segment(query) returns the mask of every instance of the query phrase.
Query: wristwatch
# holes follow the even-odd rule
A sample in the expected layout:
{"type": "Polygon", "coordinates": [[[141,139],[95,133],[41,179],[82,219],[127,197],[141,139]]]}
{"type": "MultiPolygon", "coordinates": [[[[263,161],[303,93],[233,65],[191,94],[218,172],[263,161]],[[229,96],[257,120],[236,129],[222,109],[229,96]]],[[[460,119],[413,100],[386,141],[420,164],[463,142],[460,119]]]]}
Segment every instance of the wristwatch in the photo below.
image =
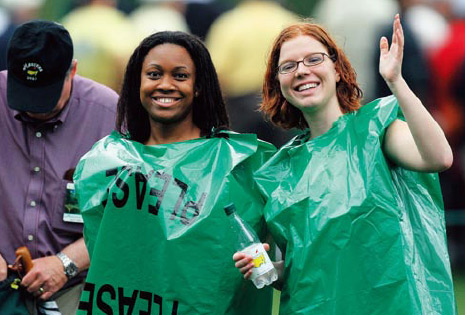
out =
{"type": "Polygon", "coordinates": [[[64,272],[68,279],[70,279],[74,277],[78,274],[78,268],[74,262],[74,261],[70,259],[67,255],[61,252],[58,252],[56,256],[60,259],[64,267],[64,272]]]}

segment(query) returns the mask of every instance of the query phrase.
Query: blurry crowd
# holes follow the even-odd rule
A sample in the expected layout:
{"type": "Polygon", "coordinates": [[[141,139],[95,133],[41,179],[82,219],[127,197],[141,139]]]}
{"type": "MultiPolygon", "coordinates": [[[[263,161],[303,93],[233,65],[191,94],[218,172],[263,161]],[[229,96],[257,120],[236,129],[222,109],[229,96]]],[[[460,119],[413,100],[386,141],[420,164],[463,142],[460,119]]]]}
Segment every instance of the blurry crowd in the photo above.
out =
{"type": "MultiPolygon", "coordinates": [[[[279,147],[295,135],[297,131],[284,132],[265,121],[257,109],[259,103],[266,60],[272,41],[283,27],[305,18],[311,18],[326,26],[344,48],[357,73],[359,83],[363,90],[365,103],[390,93],[378,72],[379,40],[381,36],[391,37],[392,33],[392,19],[395,13],[399,12],[403,21],[405,39],[403,74],[411,88],[427,107],[441,125],[454,151],[454,166],[449,170],[440,174],[445,207],[449,213],[465,211],[465,155],[465,0],[313,0],[314,10],[310,16],[303,16],[297,12],[291,12],[282,1],[262,0],[223,1],[207,0],[138,0],[134,1],[114,0],[68,0],[70,9],[55,18],[68,29],[74,42],[75,56],[79,61],[78,73],[108,86],[119,92],[125,65],[130,54],[144,37],[157,31],[176,30],[188,32],[197,35],[207,44],[216,67],[226,99],[233,130],[240,132],[251,132],[279,147]]],[[[0,70],[6,69],[6,47],[9,39],[17,25],[34,18],[43,18],[43,9],[48,0],[0,0],[0,70]]],[[[465,226],[459,222],[448,222],[449,243],[452,263],[465,269],[465,226]]]]}

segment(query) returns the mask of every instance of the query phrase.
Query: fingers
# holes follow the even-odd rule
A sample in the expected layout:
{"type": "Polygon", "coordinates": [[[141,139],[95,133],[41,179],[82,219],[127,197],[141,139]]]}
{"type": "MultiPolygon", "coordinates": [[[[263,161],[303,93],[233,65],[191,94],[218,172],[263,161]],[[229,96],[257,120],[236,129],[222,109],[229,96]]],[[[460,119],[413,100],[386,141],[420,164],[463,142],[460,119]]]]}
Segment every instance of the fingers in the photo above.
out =
{"type": "Polygon", "coordinates": [[[51,292],[45,291],[40,297],[41,300],[46,300],[50,299],[54,292],[51,292]]]}
{"type": "Polygon", "coordinates": [[[245,257],[237,262],[236,261],[235,267],[238,268],[243,275],[244,277],[244,279],[249,279],[252,274],[254,266],[253,260],[251,256],[247,256],[245,257]]]}
{"type": "Polygon", "coordinates": [[[384,54],[388,53],[389,47],[388,41],[386,37],[383,36],[380,40],[380,51],[381,55],[386,55],[384,54]]]}
{"type": "Polygon", "coordinates": [[[251,278],[250,277],[253,271],[254,266],[253,262],[251,262],[242,268],[240,268],[240,272],[243,274],[245,279],[251,278]]]}
{"type": "Polygon", "coordinates": [[[266,251],[269,251],[270,247],[271,246],[267,243],[263,243],[263,246],[266,251]]]}
{"type": "Polygon", "coordinates": [[[403,29],[401,23],[399,14],[396,14],[394,19],[393,26],[393,43],[395,43],[399,45],[399,46],[403,48],[404,42],[404,34],[403,29]]]}
{"type": "Polygon", "coordinates": [[[37,296],[42,294],[44,291],[44,281],[43,281],[38,278],[33,279],[35,280],[30,281],[30,279],[27,279],[25,277],[21,283],[26,289],[29,292],[37,296]]]}
{"type": "Polygon", "coordinates": [[[49,288],[47,286],[46,282],[41,280],[38,276],[31,282],[30,278],[28,279],[24,278],[21,284],[26,288],[26,290],[36,297],[37,297],[44,300],[48,299],[53,293],[54,292],[49,292],[49,288]]]}
{"type": "Polygon", "coordinates": [[[404,36],[403,29],[399,14],[398,13],[395,17],[395,21],[397,25],[397,28],[400,32],[402,39],[404,36]]]}
{"type": "Polygon", "coordinates": [[[248,266],[251,262],[253,267],[253,263],[252,262],[253,260],[251,256],[245,256],[243,259],[236,261],[235,266],[236,268],[240,268],[241,269],[248,266]]]}
{"type": "Polygon", "coordinates": [[[244,279],[249,280],[252,274],[253,270],[254,269],[250,269],[247,273],[244,274],[244,279]]]}
{"type": "Polygon", "coordinates": [[[239,271],[243,274],[245,279],[248,279],[252,273],[252,270],[254,266],[253,262],[253,258],[250,256],[240,252],[238,252],[233,255],[233,258],[236,263],[235,262],[235,267],[239,269],[239,271]]]}
{"type": "Polygon", "coordinates": [[[241,252],[236,252],[233,256],[233,260],[236,262],[244,258],[245,256],[245,254],[241,252]]]}
{"type": "MultiPolygon", "coordinates": [[[[396,23],[396,19],[395,17],[393,24],[392,38],[391,43],[391,47],[396,44],[397,44],[397,38],[396,23]]],[[[397,18],[397,15],[396,16],[397,18]]]]}
{"type": "Polygon", "coordinates": [[[396,32],[397,42],[399,46],[399,53],[402,53],[404,45],[404,35],[402,26],[400,20],[399,14],[397,14],[395,20],[396,28],[396,32]]]}

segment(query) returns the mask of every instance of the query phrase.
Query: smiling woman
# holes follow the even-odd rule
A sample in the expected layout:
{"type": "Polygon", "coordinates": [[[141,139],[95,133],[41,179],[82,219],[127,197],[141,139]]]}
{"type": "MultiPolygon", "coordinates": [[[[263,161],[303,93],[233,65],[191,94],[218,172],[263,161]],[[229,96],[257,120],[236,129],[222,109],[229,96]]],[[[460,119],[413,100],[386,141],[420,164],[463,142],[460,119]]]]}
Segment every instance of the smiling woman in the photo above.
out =
{"type": "Polygon", "coordinates": [[[270,287],[257,292],[252,285],[244,282],[231,263],[230,258],[235,239],[223,209],[225,205],[234,202],[241,216],[264,238],[266,232],[263,216],[263,200],[256,186],[250,185],[253,174],[276,150],[273,146],[258,140],[255,135],[238,134],[228,130],[228,119],[215,69],[206,48],[198,38],[181,32],[159,32],[144,39],[129,60],[118,106],[117,131],[99,141],[80,162],[75,173],[76,190],[84,222],[85,240],[92,261],[80,306],[82,311],[111,313],[128,307],[128,313],[163,314],[270,314],[272,294],[270,287]]]}
{"type": "MultiPolygon", "coordinates": [[[[309,23],[296,24],[284,29],[275,41],[269,59],[263,89],[262,109],[274,123],[284,128],[299,128],[306,131],[284,146],[254,174],[256,182],[266,197],[265,218],[271,233],[284,255],[284,261],[276,262],[279,278],[276,287],[282,289],[280,313],[287,314],[455,314],[454,293],[446,244],[443,207],[436,171],[446,170],[452,164],[452,153],[444,133],[406,83],[401,74],[404,38],[398,14],[394,19],[391,46],[385,37],[380,40],[379,71],[394,95],[360,106],[362,93],[356,81],[356,74],[343,51],[320,25],[309,23]]],[[[233,258],[245,278],[249,278],[252,270],[251,257],[237,252],[233,258]]]]}

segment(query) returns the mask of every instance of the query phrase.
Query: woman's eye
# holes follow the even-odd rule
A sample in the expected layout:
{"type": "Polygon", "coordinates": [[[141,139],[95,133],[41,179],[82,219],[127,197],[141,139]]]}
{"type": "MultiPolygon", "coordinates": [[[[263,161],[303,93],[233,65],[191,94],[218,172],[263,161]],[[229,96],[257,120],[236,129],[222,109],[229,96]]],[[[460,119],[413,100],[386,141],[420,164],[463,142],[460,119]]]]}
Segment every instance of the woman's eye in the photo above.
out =
{"type": "Polygon", "coordinates": [[[158,72],[148,72],[148,74],[147,74],[149,78],[153,79],[157,79],[161,77],[161,73],[157,71],[158,72]]]}
{"type": "Polygon", "coordinates": [[[175,73],[174,76],[176,79],[180,79],[183,80],[188,79],[189,75],[185,73],[175,73]]]}
{"type": "Polygon", "coordinates": [[[308,57],[307,59],[307,63],[312,64],[317,64],[322,62],[322,58],[319,56],[311,56],[313,57],[308,57]]]}
{"type": "Polygon", "coordinates": [[[290,70],[294,68],[295,64],[294,62],[288,62],[290,63],[286,63],[281,66],[281,69],[285,71],[286,71],[290,70]]]}

